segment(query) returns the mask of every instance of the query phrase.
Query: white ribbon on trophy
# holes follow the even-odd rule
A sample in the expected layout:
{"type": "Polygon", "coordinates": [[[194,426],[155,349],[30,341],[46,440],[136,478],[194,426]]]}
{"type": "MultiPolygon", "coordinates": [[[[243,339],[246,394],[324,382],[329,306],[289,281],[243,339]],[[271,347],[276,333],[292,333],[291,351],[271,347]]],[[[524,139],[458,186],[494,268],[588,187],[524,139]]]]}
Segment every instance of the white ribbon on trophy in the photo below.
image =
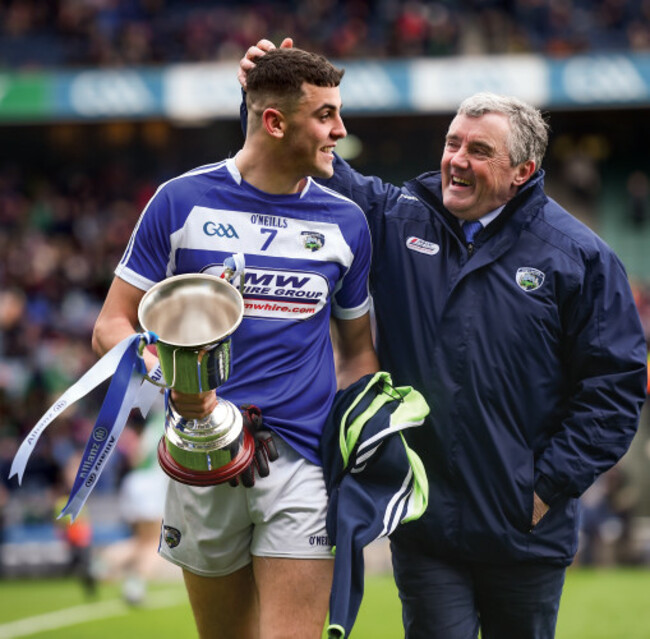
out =
{"type": "Polygon", "coordinates": [[[158,340],[154,333],[146,332],[127,337],[110,350],[50,407],[26,437],[17,451],[11,466],[9,478],[16,476],[21,485],[27,463],[43,432],[62,412],[110,377],[112,379],[82,457],[69,499],[59,516],[70,515],[73,522],[96,484],[113,451],[131,410],[134,406],[146,371],[143,359],[139,352],[142,339],[147,345],[158,340]]]}
{"type": "MultiPolygon", "coordinates": [[[[77,517],[116,448],[117,441],[121,434],[132,409],[139,408],[145,418],[161,389],[157,383],[163,378],[160,364],[147,374],[142,354],[144,347],[159,340],[155,332],[148,330],[128,337],[121,341],[100,359],[47,410],[23,441],[12,462],[9,478],[16,476],[18,483],[22,484],[26,466],[43,432],[60,414],[103,382],[112,377],[110,384],[84,451],[68,501],[57,518],[69,515],[73,521],[77,517]]],[[[244,254],[238,253],[225,260],[221,278],[229,281],[239,276],[243,281],[244,273],[244,254]]]]}

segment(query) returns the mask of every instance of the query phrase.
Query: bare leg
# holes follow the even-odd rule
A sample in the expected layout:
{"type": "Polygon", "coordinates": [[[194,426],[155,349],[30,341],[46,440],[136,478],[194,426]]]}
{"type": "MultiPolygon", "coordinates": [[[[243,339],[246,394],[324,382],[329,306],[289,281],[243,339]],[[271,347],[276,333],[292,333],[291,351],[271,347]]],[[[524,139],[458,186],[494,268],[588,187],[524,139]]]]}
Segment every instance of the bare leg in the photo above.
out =
{"type": "Polygon", "coordinates": [[[135,523],[134,527],[135,547],[136,554],[134,558],[134,562],[135,570],[138,576],[145,580],[150,580],[155,577],[157,566],[164,561],[158,554],[157,549],[160,537],[160,521],[152,521],[145,520],[135,523]]]}
{"type": "Polygon", "coordinates": [[[263,557],[253,557],[253,569],[260,597],[260,639],[320,639],[327,615],[333,570],[333,559],[286,559],[263,557]]]}
{"type": "Polygon", "coordinates": [[[258,624],[259,612],[258,595],[250,564],[232,574],[222,577],[203,577],[184,570],[183,574],[199,635],[201,639],[259,639],[258,624]]]}

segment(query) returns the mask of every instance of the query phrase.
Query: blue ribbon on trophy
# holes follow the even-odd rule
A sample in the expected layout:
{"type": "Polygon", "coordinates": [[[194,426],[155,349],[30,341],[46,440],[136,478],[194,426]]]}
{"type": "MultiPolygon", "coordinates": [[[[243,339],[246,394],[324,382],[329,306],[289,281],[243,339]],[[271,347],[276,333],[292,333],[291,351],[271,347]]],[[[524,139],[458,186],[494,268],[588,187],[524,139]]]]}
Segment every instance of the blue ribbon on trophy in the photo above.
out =
{"type": "Polygon", "coordinates": [[[86,395],[100,384],[112,376],[110,384],[84,451],[68,501],[58,518],[69,515],[73,522],[81,510],[116,447],[116,442],[121,434],[132,409],[140,404],[141,410],[143,401],[139,390],[152,384],[144,384],[146,370],[142,354],[143,349],[146,345],[155,343],[158,339],[155,333],[148,331],[127,337],[110,350],[50,407],[23,441],[14,458],[10,471],[9,478],[15,475],[21,485],[27,463],[41,435],[49,424],[53,421],[68,407],[86,395]]]}
{"type": "Polygon", "coordinates": [[[13,460],[8,478],[16,476],[21,485],[27,463],[46,427],[66,409],[110,377],[111,381],[83,454],[68,501],[58,517],[69,516],[75,521],[114,451],[132,409],[139,408],[144,417],[157,397],[165,389],[166,411],[165,435],[159,445],[159,460],[163,469],[172,478],[193,485],[210,485],[229,481],[248,465],[254,452],[253,437],[244,430],[241,411],[222,398],[211,414],[199,420],[187,420],[177,413],[169,401],[170,389],[191,393],[215,389],[229,378],[231,367],[230,337],[243,318],[243,295],[231,281],[239,279],[239,288],[243,290],[245,262],[242,252],[225,258],[222,275],[182,274],[170,277],[154,285],[142,298],[138,311],[142,332],[127,337],[110,350],[50,407],[22,442],[13,460]],[[196,331],[178,345],[177,322],[169,321],[169,308],[161,311],[157,304],[171,301],[177,318],[192,317],[194,311],[211,317],[204,338],[195,343],[196,331]],[[155,344],[160,363],[148,375],[142,354],[148,344],[155,344]],[[159,328],[146,325],[150,321],[159,320],[164,319],[159,328]]]}

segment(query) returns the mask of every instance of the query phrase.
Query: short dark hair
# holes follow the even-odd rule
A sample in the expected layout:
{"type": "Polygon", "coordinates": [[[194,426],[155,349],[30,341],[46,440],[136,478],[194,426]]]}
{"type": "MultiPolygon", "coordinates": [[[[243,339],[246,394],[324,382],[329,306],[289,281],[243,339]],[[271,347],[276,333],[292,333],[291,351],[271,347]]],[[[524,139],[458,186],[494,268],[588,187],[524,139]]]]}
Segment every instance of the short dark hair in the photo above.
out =
{"type": "Polygon", "coordinates": [[[323,56],[295,48],[277,48],[256,59],[255,65],[247,74],[247,92],[249,100],[249,107],[256,111],[271,106],[291,111],[303,94],[301,87],[305,83],[321,87],[338,87],[345,71],[335,67],[323,56]]]}

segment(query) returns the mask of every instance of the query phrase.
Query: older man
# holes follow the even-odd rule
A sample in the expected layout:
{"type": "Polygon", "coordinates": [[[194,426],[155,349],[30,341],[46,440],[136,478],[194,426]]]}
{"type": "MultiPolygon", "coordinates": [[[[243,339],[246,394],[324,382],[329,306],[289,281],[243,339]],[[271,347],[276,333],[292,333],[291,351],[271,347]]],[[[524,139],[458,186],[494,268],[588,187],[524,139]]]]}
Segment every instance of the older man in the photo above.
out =
{"type": "MultiPolygon", "coordinates": [[[[400,528],[391,538],[395,574],[402,604],[407,639],[467,639],[482,634],[483,639],[549,639],[554,635],[565,572],[577,549],[579,496],[626,452],[636,431],[646,386],[646,343],[622,262],[600,238],[545,194],[542,161],[548,143],[547,125],[539,111],[515,98],[482,93],[464,100],[448,128],[439,171],[425,173],[400,187],[360,174],[338,157],[328,186],[356,201],[366,213],[373,238],[371,285],[377,324],[377,347],[381,367],[391,373],[396,384],[412,385],[423,393],[432,409],[426,425],[407,435],[409,442],[424,459],[431,486],[428,512],[421,518],[400,528]]],[[[240,64],[239,81],[272,44],[267,39],[250,48],[240,64]]]]}

